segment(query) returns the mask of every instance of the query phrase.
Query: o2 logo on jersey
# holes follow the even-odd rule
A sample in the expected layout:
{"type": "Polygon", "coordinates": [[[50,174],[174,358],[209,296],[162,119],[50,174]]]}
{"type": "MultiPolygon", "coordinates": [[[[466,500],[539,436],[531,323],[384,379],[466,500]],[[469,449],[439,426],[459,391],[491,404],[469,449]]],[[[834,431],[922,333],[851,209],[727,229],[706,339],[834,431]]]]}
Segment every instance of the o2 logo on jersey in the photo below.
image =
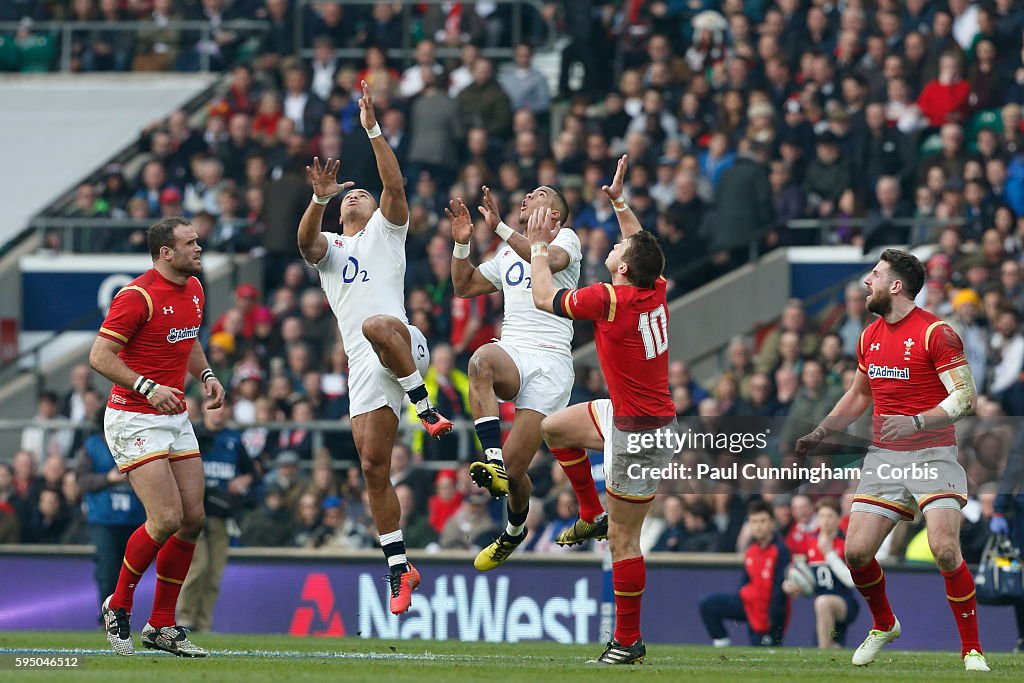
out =
{"type": "Polygon", "coordinates": [[[348,261],[342,271],[342,279],[343,283],[350,284],[356,281],[365,282],[370,281],[366,270],[360,270],[360,266],[358,261],[354,256],[349,256],[348,261]]]}
{"type": "Polygon", "coordinates": [[[664,305],[660,306],[650,313],[642,313],[639,317],[639,323],[638,328],[643,340],[646,358],[651,359],[666,352],[668,345],[667,316],[664,305]]]}
{"type": "Polygon", "coordinates": [[[426,356],[426,350],[424,344],[417,344],[417,357],[420,359],[424,359],[426,356]]]}
{"type": "Polygon", "coordinates": [[[513,287],[519,285],[525,280],[527,289],[531,289],[532,281],[530,276],[525,275],[525,265],[521,262],[517,262],[512,264],[506,272],[505,277],[505,281],[508,285],[513,287]]]}

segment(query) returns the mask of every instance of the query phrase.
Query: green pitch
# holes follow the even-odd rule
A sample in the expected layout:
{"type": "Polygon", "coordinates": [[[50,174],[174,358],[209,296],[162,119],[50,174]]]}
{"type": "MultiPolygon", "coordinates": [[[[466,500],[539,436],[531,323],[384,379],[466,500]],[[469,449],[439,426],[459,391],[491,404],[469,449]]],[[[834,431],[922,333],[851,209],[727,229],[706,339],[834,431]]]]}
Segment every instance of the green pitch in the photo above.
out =
{"type": "MultiPolygon", "coordinates": [[[[195,634],[193,641],[213,652],[208,659],[186,660],[142,649],[134,657],[122,658],[109,653],[102,631],[92,633],[24,632],[0,632],[0,681],[95,681],[99,683],[170,683],[275,681],[373,681],[379,683],[454,681],[478,683],[511,680],[527,683],[586,682],[631,676],[633,680],[749,681],[753,680],[822,681],[853,679],[868,681],[916,681],[959,680],[984,674],[967,674],[955,653],[884,651],[876,664],[857,670],[849,664],[850,650],[821,652],[817,650],[792,648],[767,649],[656,645],[648,646],[648,663],[627,667],[599,667],[585,662],[601,653],[603,647],[533,643],[506,644],[313,638],[195,634]],[[85,664],[77,670],[13,670],[14,656],[79,656],[85,664]]],[[[993,671],[985,680],[1024,680],[1024,655],[996,653],[987,656],[993,671]]]]}

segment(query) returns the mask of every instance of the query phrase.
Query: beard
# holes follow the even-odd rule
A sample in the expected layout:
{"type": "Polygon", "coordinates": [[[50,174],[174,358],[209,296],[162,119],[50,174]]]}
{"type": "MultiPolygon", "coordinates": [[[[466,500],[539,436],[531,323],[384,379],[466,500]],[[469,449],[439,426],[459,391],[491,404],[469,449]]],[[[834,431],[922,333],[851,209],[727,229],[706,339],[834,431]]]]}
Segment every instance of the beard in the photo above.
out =
{"type": "Polygon", "coordinates": [[[872,313],[883,317],[890,313],[892,309],[892,297],[888,293],[884,293],[879,292],[872,295],[866,306],[867,310],[872,313]]]}

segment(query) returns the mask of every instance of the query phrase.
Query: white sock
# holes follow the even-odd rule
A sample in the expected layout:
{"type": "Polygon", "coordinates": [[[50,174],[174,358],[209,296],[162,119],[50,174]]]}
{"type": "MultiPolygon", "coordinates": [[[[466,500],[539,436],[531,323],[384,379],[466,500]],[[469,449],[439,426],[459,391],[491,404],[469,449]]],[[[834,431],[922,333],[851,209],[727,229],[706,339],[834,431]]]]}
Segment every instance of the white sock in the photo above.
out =
{"type": "Polygon", "coordinates": [[[726,647],[730,646],[731,642],[730,638],[726,637],[726,638],[717,639],[713,639],[713,646],[717,648],[726,647]]]}
{"type": "Polygon", "coordinates": [[[511,523],[507,523],[506,529],[506,533],[510,536],[518,536],[522,534],[525,527],[525,523],[520,525],[512,525],[511,523]]]}
{"type": "MultiPolygon", "coordinates": [[[[383,548],[390,544],[404,542],[402,530],[395,531],[380,535],[380,543],[383,548]]],[[[403,564],[407,564],[407,558],[405,553],[392,555],[387,557],[388,566],[391,567],[403,564]]]]}
{"type": "Polygon", "coordinates": [[[398,381],[404,391],[408,392],[423,384],[424,384],[422,377],[418,370],[414,370],[413,373],[405,377],[398,378],[398,381]]]}
{"type": "Polygon", "coordinates": [[[485,458],[488,462],[493,461],[503,464],[503,458],[502,449],[490,448],[484,450],[485,458]]]}
{"type": "Polygon", "coordinates": [[[430,404],[429,399],[422,399],[415,404],[415,410],[417,414],[421,414],[430,408],[430,404]]]}

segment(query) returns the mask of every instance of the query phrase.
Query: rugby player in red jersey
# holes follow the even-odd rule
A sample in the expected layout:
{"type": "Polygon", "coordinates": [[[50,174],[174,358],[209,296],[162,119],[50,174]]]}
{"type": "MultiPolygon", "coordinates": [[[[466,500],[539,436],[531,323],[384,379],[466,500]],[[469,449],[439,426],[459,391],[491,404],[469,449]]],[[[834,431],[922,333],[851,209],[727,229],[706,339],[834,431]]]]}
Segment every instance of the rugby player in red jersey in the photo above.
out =
{"type": "Polygon", "coordinates": [[[115,592],[104,601],[102,615],[109,642],[118,655],[135,654],[129,627],[135,589],[145,571],[155,559],[157,580],[152,613],[141,634],[144,646],[188,657],[205,657],[207,652],[188,641],[187,632],[175,625],[175,607],[205,520],[204,505],[205,476],[195,435],[186,411],[183,392],[187,373],[202,382],[213,409],[223,404],[224,390],[211,369],[197,337],[203,319],[204,291],[196,275],[202,271],[197,233],[187,218],[170,217],[151,225],[146,235],[154,266],[117,292],[89,355],[92,368],[114,383],[104,415],[104,434],[120,471],[125,474],[146,509],[147,519],[129,539],[115,592]]]}
{"type": "Polygon", "coordinates": [[[863,331],[858,348],[858,371],[852,385],[820,425],[795,443],[796,455],[803,457],[829,434],[846,428],[873,402],[873,442],[865,458],[846,536],[845,555],[854,583],[872,611],[874,626],[851,658],[855,666],[872,663],[882,647],[899,637],[903,628],[891,609],[885,590],[885,577],[874,555],[899,520],[912,520],[920,509],[927,523],[930,549],[945,580],[947,598],[960,635],[961,653],[967,670],[989,671],[979,641],[974,582],[959,548],[960,509],[967,501],[967,476],[959,464],[953,423],[972,412],[976,391],[960,338],[948,324],[913,303],[924,283],[925,269],[916,257],[898,249],[886,249],[866,280],[868,310],[880,316],[863,331]]]}
{"type": "Polygon", "coordinates": [[[596,662],[603,664],[633,664],[646,658],[646,648],[640,632],[641,600],[645,585],[645,566],[639,543],[641,526],[654,498],[658,480],[644,473],[644,468],[663,468],[671,462],[676,429],[675,412],[668,387],[668,316],[663,253],[652,233],[644,231],[621,195],[627,160],[625,154],[619,161],[612,185],[602,188],[612,201],[623,236],[604,261],[613,282],[555,291],[547,255],[548,247],[560,230],[549,210],[536,210],[528,221],[527,234],[530,240],[533,272],[532,294],[537,308],[572,320],[593,320],[598,357],[609,388],[610,398],[567,407],[545,418],[541,425],[544,438],[571,481],[580,503],[580,520],[557,541],[566,545],[590,538],[604,512],[598,498],[585,449],[604,450],[608,509],[608,535],[613,563],[613,579],[616,607],[615,635],[596,662]]]}

